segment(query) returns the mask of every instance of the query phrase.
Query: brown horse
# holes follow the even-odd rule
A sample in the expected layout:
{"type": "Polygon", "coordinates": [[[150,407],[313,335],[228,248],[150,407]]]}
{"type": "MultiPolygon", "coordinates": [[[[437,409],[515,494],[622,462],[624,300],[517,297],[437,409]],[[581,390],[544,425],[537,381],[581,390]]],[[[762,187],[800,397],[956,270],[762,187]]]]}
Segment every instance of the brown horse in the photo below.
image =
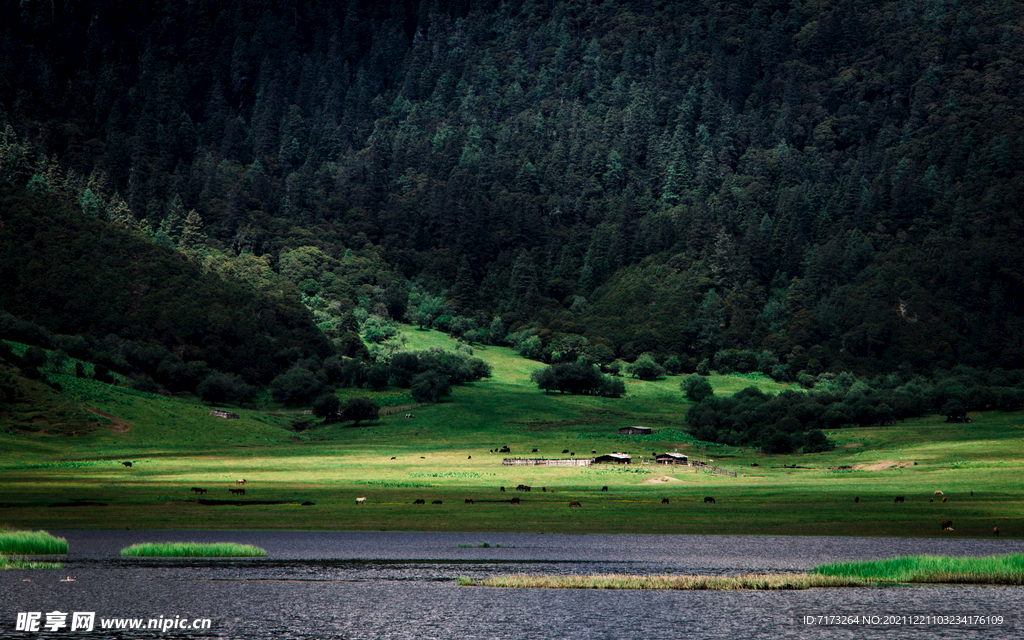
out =
{"type": "Polygon", "coordinates": [[[580,502],[578,501],[570,501],[569,503],[569,507],[580,507],[582,506],[580,502]]]}

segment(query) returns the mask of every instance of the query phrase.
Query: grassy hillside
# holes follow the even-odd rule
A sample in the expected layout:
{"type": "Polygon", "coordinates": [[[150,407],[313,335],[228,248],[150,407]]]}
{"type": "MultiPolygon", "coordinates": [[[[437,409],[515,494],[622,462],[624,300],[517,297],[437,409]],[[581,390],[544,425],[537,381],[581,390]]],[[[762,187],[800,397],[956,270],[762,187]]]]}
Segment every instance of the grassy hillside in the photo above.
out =
{"type": "MultiPolygon", "coordinates": [[[[701,445],[687,435],[682,421],[688,408],[674,377],[655,382],[626,381],[627,397],[618,400],[542,393],[529,383],[529,371],[538,366],[505,348],[489,347],[475,352],[493,366],[493,378],[454,389],[449,402],[406,409],[404,391],[391,389],[374,395],[398,410],[358,429],[342,423],[293,431],[293,423],[313,418],[263,401],[258,410],[238,410],[238,421],[209,417],[209,407],[188,400],[152,395],[62,374],[51,375],[65,387],[64,395],[100,414],[101,429],[78,437],[55,437],[43,426],[32,432],[11,431],[0,434],[0,523],[18,527],[249,528],[368,530],[532,531],[960,536],[989,535],[997,525],[1005,536],[1024,536],[1024,505],[1019,496],[1024,413],[978,414],[973,424],[946,425],[938,417],[914,420],[891,427],[858,428],[828,433],[839,446],[829,453],[770,457],[753,450],[709,446],[704,457],[738,477],[715,475],[687,467],[597,465],[589,468],[504,467],[496,449],[507,445],[515,457],[563,457],[564,448],[580,456],[625,450],[638,457],[673,448],[701,458],[701,445]],[[618,436],[617,427],[634,424],[653,426],[653,436],[618,436]],[[953,520],[954,532],[940,532],[940,520],[953,520]],[[530,494],[513,491],[519,483],[533,486],[530,494]],[[895,495],[906,496],[906,503],[894,505],[895,495]],[[569,500],[581,501],[582,508],[568,508],[569,500]]],[[[780,387],[769,380],[714,377],[716,393],[732,393],[751,383],[776,392],[780,387]]],[[[408,347],[451,346],[447,335],[405,329],[408,347]]]]}

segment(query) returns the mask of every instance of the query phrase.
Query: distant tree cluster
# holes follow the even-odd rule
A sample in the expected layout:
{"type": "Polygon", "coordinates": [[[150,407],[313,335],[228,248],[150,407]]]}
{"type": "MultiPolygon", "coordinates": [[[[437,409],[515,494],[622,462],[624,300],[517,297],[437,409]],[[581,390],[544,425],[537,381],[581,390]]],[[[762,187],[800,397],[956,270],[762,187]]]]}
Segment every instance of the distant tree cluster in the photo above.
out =
{"type": "Polygon", "coordinates": [[[451,351],[434,347],[426,350],[414,352],[398,352],[388,358],[381,358],[374,362],[346,359],[341,366],[337,378],[338,383],[343,387],[358,388],[382,389],[390,385],[409,389],[416,402],[436,402],[450,394],[450,387],[490,377],[491,366],[481,359],[473,356],[471,348],[465,347],[460,351],[451,351]]]}
{"type": "Polygon", "coordinates": [[[372,421],[379,419],[379,404],[365,397],[358,397],[352,398],[342,403],[332,392],[318,397],[313,405],[313,414],[324,419],[325,425],[345,421],[352,421],[354,426],[358,426],[360,422],[372,421]]]}
{"type": "Polygon", "coordinates": [[[625,385],[621,379],[601,374],[596,366],[584,363],[570,363],[558,364],[535,370],[531,374],[531,379],[537,383],[538,387],[546,392],[555,391],[577,395],[595,395],[613,398],[621,397],[625,392],[625,385]]]}
{"type": "Polygon", "coordinates": [[[987,372],[961,366],[930,379],[915,377],[908,380],[896,374],[865,381],[848,373],[820,375],[809,392],[785,391],[776,395],[766,394],[755,387],[749,387],[731,396],[714,395],[702,389],[698,376],[690,376],[683,382],[687,397],[697,402],[688,412],[686,420],[692,434],[700,440],[738,446],[753,446],[769,453],[813,452],[829,450],[832,446],[822,432],[850,426],[894,424],[898,420],[936,413],[947,417],[949,422],[965,422],[969,411],[1018,409],[1024,406],[1024,379],[1020,372],[993,371],[987,372]]]}

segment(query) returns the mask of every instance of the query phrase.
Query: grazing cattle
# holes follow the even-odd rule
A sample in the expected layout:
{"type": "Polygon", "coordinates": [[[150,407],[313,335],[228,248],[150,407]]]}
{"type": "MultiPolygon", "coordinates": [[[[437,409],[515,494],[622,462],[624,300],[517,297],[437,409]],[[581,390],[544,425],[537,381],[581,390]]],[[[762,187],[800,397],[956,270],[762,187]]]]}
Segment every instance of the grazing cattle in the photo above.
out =
{"type": "Polygon", "coordinates": [[[859,497],[855,497],[855,503],[859,503],[859,497]]]}
{"type": "Polygon", "coordinates": [[[715,498],[709,496],[704,498],[704,503],[716,503],[715,498]]]}
{"type": "Polygon", "coordinates": [[[397,458],[394,456],[393,456],[389,459],[394,460],[397,458]]]}
{"type": "Polygon", "coordinates": [[[204,494],[208,491],[206,489],[197,487],[192,487],[191,490],[197,494],[204,494]]]}
{"type": "Polygon", "coordinates": [[[245,493],[245,489],[229,489],[230,493],[238,495],[239,494],[244,495],[245,493]]]}
{"type": "Polygon", "coordinates": [[[569,507],[580,507],[582,506],[580,502],[578,501],[570,501],[569,503],[569,507]]]}
{"type": "Polygon", "coordinates": [[[125,462],[121,462],[121,464],[128,468],[132,467],[132,462],[130,461],[123,461],[125,462]]]}
{"type": "Polygon", "coordinates": [[[897,496],[894,501],[896,503],[904,503],[905,501],[905,497],[903,496],[897,496]]]}
{"type": "Polygon", "coordinates": [[[425,504],[425,500],[423,499],[417,499],[412,503],[415,504],[425,504]]]}
{"type": "Polygon", "coordinates": [[[472,459],[472,457],[470,454],[467,459],[472,459]]]}
{"type": "Polygon", "coordinates": [[[533,448],[532,451],[533,453],[537,453],[538,451],[538,449],[537,448],[533,448]]]}
{"type": "Polygon", "coordinates": [[[934,502],[934,498],[930,498],[929,502],[932,503],[934,502]]]}
{"type": "Polygon", "coordinates": [[[973,498],[974,494],[973,489],[970,493],[970,494],[973,498]]]}
{"type": "Polygon", "coordinates": [[[465,501],[466,504],[474,504],[474,502],[472,498],[466,498],[465,501]]]}
{"type": "Polygon", "coordinates": [[[669,498],[665,497],[664,497],[661,502],[663,504],[669,504],[670,502],[669,498]]]}
{"type": "Polygon", "coordinates": [[[505,487],[503,486],[500,487],[500,492],[505,492],[505,487]]]}
{"type": "Polygon", "coordinates": [[[444,503],[440,500],[435,500],[431,503],[434,504],[442,504],[444,503]]]}
{"type": "Polygon", "coordinates": [[[546,487],[542,487],[542,492],[547,492],[547,491],[546,487]]]}
{"type": "Polygon", "coordinates": [[[520,504],[520,499],[517,495],[510,500],[510,504],[520,504]]]}
{"type": "Polygon", "coordinates": [[[592,450],[592,454],[596,454],[596,450],[592,450]]]}
{"type": "Polygon", "coordinates": [[[946,520],[948,521],[942,521],[941,524],[941,530],[945,531],[948,530],[952,530],[952,521],[946,520]]]}
{"type": "Polygon", "coordinates": [[[602,492],[606,492],[608,491],[608,487],[607,486],[603,486],[601,489],[602,492]]]}
{"type": "Polygon", "coordinates": [[[360,497],[356,498],[356,503],[357,505],[361,505],[365,503],[366,501],[366,497],[360,497]]]}
{"type": "Polygon", "coordinates": [[[943,494],[944,493],[940,490],[936,490],[934,493],[935,496],[942,496],[943,494]]]}
{"type": "Polygon", "coordinates": [[[947,502],[947,498],[945,497],[943,497],[942,500],[943,503],[947,502]]]}
{"type": "Polygon", "coordinates": [[[244,484],[248,481],[245,480],[247,479],[241,478],[237,480],[236,479],[236,484],[244,484]]]}
{"type": "Polygon", "coordinates": [[[994,536],[998,536],[1000,535],[1000,531],[998,527],[994,527],[993,532],[994,536]]]}
{"type": "Polygon", "coordinates": [[[561,452],[564,454],[570,453],[569,452],[569,450],[567,449],[565,449],[561,452]]]}
{"type": "Polygon", "coordinates": [[[575,452],[571,452],[570,455],[571,456],[575,456],[575,452]]]}

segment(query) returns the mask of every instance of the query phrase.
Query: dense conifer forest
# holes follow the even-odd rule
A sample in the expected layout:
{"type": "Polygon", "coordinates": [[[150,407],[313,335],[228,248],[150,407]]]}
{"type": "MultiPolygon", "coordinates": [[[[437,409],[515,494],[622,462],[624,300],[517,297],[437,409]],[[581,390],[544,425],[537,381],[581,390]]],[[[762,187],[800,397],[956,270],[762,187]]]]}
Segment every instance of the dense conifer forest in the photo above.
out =
{"type": "MultiPolygon", "coordinates": [[[[55,334],[84,334],[162,345],[185,364],[195,359],[261,384],[304,357],[363,355],[355,331],[376,343],[387,339],[399,319],[442,329],[471,342],[509,344],[546,363],[635,361],[645,354],[670,372],[759,371],[784,381],[830,373],[929,375],[956,367],[1024,369],[1024,258],[1020,209],[1024,175],[1024,5],[1010,0],[859,0],[418,2],[252,0],[136,2],[1,0],[0,13],[0,173],[5,185],[2,219],[3,311],[55,334]],[[104,249],[89,284],[38,269],[66,249],[23,230],[49,217],[69,231],[67,251],[83,262],[114,232],[133,241],[104,249]],[[163,326],[150,322],[162,295],[108,286],[128,269],[162,291],[204,291],[163,326]],[[261,328],[252,311],[273,304],[286,311],[261,328]],[[227,345],[266,355],[268,363],[247,362],[227,345]],[[188,334],[208,326],[213,341],[188,334]]],[[[166,353],[151,356],[154,377],[166,353]]]]}

